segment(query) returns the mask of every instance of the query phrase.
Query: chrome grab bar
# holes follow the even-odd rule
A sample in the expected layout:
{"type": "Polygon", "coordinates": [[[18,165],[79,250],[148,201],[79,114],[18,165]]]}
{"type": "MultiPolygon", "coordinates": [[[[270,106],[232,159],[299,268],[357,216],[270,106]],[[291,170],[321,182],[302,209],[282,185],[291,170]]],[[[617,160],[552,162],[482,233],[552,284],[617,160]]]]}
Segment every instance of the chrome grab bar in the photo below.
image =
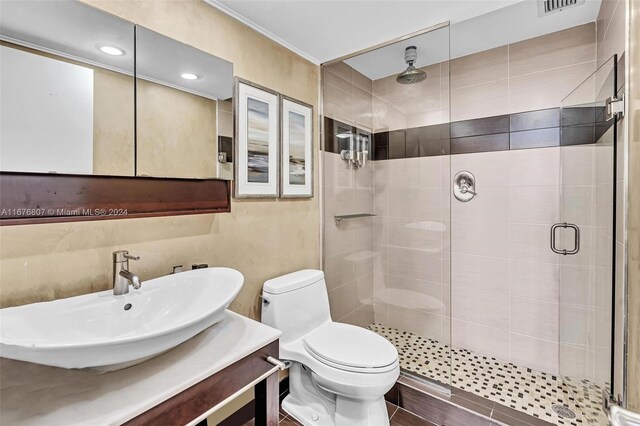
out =
{"type": "Polygon", "coordinates": [[[580,231],[578,226],[574,224],[564,222],[555,224],[551,226],[550,240],[550,244],[551,250],[555,253],[563,255],[573,255],[579,252],[580,246],[580,231]],[[556,246],[556,230],[559,228],[570,228],[574,230],[574,246],[573,250],[559,249],[556,246]]]}

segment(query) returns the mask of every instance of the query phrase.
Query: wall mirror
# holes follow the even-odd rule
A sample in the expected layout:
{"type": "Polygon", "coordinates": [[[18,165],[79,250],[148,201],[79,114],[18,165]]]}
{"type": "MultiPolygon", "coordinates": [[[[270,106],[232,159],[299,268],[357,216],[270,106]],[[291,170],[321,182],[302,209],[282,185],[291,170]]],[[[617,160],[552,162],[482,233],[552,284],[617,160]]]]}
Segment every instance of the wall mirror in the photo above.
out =
{"type": "Polygon", "coordinates": [[[57,1],[16,1],[0,3],[1,122],[0,147],[0,172],[16,172],[207,179],[211,178],[232,179],[232,123],[233,65],[229,62],[140,26],[72,0],[57,1]]]}
{"type": "Polygon", "coordinates": [[[137,149],[137,176],[196,178],[219,178],[230,165],[231,158],[225,155],[222,141],[232,135],[230,105],[233,92],[233,67],[231,63],[200,50],[140,26],[136,26],[136,39],[137,149]]]}
{"type": "Polygon", "coordinates": [[[0,3],[0,74],[1,78],[0,97],[0,170],[18,172],[91,174],[102,175],[133,176],[135,172],[134,157],[135,141],[134,128],[134,24],[73,1],[12,1],[0,3]]]}

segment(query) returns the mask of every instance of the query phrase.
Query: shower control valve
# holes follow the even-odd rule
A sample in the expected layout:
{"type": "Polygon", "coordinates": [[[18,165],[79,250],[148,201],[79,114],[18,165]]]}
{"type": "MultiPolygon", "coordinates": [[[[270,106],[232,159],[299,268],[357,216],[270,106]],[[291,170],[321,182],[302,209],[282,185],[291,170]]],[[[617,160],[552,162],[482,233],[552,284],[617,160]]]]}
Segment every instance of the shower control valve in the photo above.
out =
{"type": "Polygon", "coordinates": [[[477,194],[475,190],[476,186],[476,182],[475,177],[471,172],[467,171],[459,171],[455,176],[453,182],[453,192],[455,197],[458,201],[465,202],[471,201],[477,194]]]}

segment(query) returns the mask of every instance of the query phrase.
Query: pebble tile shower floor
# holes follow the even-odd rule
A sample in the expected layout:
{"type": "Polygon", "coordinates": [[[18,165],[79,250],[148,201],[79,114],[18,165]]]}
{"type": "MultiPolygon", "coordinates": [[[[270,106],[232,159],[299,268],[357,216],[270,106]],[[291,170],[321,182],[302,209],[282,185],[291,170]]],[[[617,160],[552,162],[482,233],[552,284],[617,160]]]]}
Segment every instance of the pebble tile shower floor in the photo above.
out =
{"type": "Polygon", "coordinates": [[[477,354],[466,349],[454,348],[450,356],[449,346],[436,341],[374,323],[369,328],[387,339],[395,345],[399,353],[401,368],[405,371],[442,383],[449,383],[453,386],[551,423],[559,425],[608,425],[607,419],[600,407],[601,403],[602,387],[587,380],[563,379],[559,377],[477,354]],[[552,408],[554,404],[565,405],[577,415],[574,419],[559,416],[552,408]],[[452,358],[454,368],[450,369],[452,358]]]}

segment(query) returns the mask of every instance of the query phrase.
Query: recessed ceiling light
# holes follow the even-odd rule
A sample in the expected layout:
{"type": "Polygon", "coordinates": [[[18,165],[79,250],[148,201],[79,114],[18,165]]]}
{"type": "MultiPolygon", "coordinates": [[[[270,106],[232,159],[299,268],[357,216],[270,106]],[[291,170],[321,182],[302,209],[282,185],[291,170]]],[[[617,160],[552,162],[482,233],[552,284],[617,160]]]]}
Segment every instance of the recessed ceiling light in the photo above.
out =
{"type": "Polygon", "coordinates": [[[198,75],[191,73],[182,73],[181,76],[183,79],[192,80],[196,80],[200,77],[198,75]]]}
{"type": "Polygon", "coordinates": [[[121,56],[125,53],[122,49],[112,46],[104,45],[106,46],[100,46],[99,49],[102,52],[109,55],[116,56],[121,56]]]}

